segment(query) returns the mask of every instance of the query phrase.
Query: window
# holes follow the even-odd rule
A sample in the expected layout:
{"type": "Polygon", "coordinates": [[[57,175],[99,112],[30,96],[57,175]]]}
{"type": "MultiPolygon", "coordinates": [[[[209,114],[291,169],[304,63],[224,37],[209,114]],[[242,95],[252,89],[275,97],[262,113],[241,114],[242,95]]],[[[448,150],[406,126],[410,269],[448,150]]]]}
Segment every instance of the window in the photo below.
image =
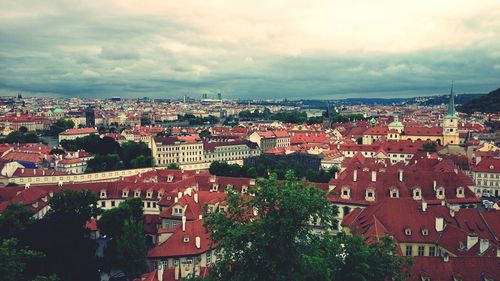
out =
{"type": "Polygon", "coordinates": [[[418,246],[418,256],[424,256],[424,248],[425,250],[424,246],[418,246]]]}
{"type": "Polygon", "coordinates": [[[413,255],[412,250],[413,249],[411,245],[407,245],[406,248],[406,256],[411,256],[413,255]]]}
{"type": "Polygon", "coordinates": [[[405,230],[404,231],[406,236],[411,236],[412,233],[411,228],[405,228],[405,230]]]}
{"type": "Polygon", "coordinates": [[[111,201],[111,207],[115,207],[115,201],[111,201]]]}
{"type": "Polygon", "coordinates": [[[435,256],[436,252],[435,246],[430,246],[429,249],[429,256],[435,256]]]}

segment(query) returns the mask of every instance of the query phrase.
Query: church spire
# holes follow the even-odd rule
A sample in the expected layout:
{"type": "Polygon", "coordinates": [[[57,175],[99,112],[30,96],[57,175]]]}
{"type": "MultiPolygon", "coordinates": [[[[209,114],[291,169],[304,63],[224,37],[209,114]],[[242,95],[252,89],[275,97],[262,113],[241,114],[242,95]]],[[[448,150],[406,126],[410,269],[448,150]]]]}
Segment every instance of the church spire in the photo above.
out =
{"type": "Polygon", "coordinates": [[[453,81],[452,81],[450,93],[448,108],[448,112],[447,115],[450,116],[455,116],[455,105],[454,98],[453,85],[453,81]]]}

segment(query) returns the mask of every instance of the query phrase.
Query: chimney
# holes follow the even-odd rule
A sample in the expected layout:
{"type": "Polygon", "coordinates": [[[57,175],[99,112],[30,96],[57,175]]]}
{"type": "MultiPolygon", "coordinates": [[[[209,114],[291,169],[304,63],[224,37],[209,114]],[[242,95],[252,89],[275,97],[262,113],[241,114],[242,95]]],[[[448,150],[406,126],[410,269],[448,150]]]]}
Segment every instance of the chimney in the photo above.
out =
{"type": "Polygon", "coordinates": [[[163,265],[161,264],[160,264],[157,271],[157,275],[158,281],[163,281],[164,269],[163,265]]]}
{"type": "Polygon", "coordinates": [[[478,236],[476,234],[472,233],[467,235],[467,250],[470,250],[479,240],[478,236]]]}
{"type": "Polygon", "coordinates": [[[177,265],[174,270],[174,280],[179,280],[179,275],[180,267],[181,266],[177,265]]]}
{"type": "Polygon", "coordinates": [[[174,197],[174,203],[177,203],[178,202],[178,198],[176,197],[174,197]]]}
{"type": "Polygon", "coordinates": [[[377,178],[377,173],[376,171],[372,171],[371,176],[371,180],[372,182],[376,182],[377,178]]]}
{"type": "Polygon", "coordinates": [[[199,216],[199,220],[203,219],[203,215],[201,213],[199,216]]]}
{"type": "Polygon", "coordinates": [[[185,232],[186,230],[186,216],[182,216],[182,231],[185,232]]]}
{"type": "Polygon", "coordinates": [[[179,191],[178,193],[178,197],[179,199],[182,198],[182,194],[183,196],[182,192],[179,191]]]}
{"type": "Polygon", "coordinates": [[[338,177],[338,172],[335,172],[334,175],[334,179],[337,179],[338,177]]]}
{"type": "Polygon", "coordinates": [[[454,210],[450,208],[449,212],[451,217],[454,217],[455,215],[455,211],[454,210]]]}
{"type": "Polygon", "coordinates": [[[195,244],[197,249],[200,249],[201,247],[201,239],[198,235],[196,238],[195,236],[195,244]]]}
{"type": "Polygon", "coordinates": [[[194,202],[197,203],[198,203],[198,193],[194,193],[194,202]]]}
{"type": "Polygon", "coordinates": [[[444,218],[442,216],[438,216],[437,218],[436,216],[435,223],[435,228],[437,232],[442,232],[444,229],[444,218]]]}
{"type": "Polygon", "coordinates": [[[356,182],[357,180],[357,170],[356,168],[353,172],[353,182],[356,182]]]}
{"type": "Polygon", "coordinates": [[[435,189],[437,185],[437,184],[436,180],[433,180],[433,188],[435,189]]]}
{"type": "Polygon", "coordinates": [[[479,247],[480,245],[479,254],[482,255],[489,247],[489,240],[487,239],[480,239],[479,243],[480,243],[479,247]]]}
{"type": "Polygon", "coordinates": [[[23,169],[21,169],[21,174],[24,174],[25,170],[23,169]]]}
{"type": "Polygon", "coordinates": [[[402,182],[403,182],[403,170],[399,170],[399,181],[402,182]]]}
{"type": "Polygon", "coordinates": [[[427,202],[424,200],[422,200],[422,211],[425,212],[426,212],[427,208],[427,202]]]}

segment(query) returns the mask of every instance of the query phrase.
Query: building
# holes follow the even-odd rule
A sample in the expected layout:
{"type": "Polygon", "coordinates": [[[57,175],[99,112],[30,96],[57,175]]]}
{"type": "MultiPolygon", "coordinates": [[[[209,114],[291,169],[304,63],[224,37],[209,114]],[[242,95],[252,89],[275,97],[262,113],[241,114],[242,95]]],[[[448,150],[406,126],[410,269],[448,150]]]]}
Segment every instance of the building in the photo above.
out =
{"type": "Polygon", "coordinates": [[[418,202],[409,198],[387,198],[378,204],[362,209],[355,209],[343,219],[342,225],[347,232],[363,235],[368,244],[378,241],[385,236],[391,236],[398,247],[398,251],[402,256],[421,257],[489,257],[500,258],[500,226],[497,222],[500,212],[496,210],[487,210],[475,208],[458,208],[449,204],[439,205],[428,205],[426,201],[418,202]]]}
{"type": "Polygon", "coordinates": [[[415,125],[407,126],[400,122],[398,114],[394,116],[394,121],[385,126],[377,126],[370,128],[363,132],[362,139],[362,144],[371,144],[388,140],[400,140],[423,141],[432,141],[444,146],[451,145],[459,145],[460,143],[458,124],[459,120],[455,111],[454,95],[452,86],[449,99],[448,110],[442,121],[442,126],[419,126],[415,125]]]}
{"type": "Polygon", "coordinates": [[[95,117],[95,110],[93,106],[88,106],[86,109],[85,113],[86,123],[86,127],[88,128],[92,128],[96,126],[95,117]]]}
{"type": "Polygon", "coordinates": [[[290,146],[290,136],[287,131],[255,131],[247,138],[251,141],[257,144],[262,151],[273,148],[285,147],[290,146]]]}
{"type": "Polygon", "coordinates": [[[478,196],[491,196],[500,197],[500,158],[483,158],[478,164],[471,167],[471,174],[475,184],[474,188],[475,192],[478,196]]]}
{"type": "Polygon", "coordinates": [[[65,131],[59,134],[59,142],[63,141],[64,140],[75,140],[76,138],[80,138],[88,136],[92,134],[98,134],[98,131],[94,128],[82,128],[80,129],[68,129],[65,131]]]}
{"type": "Polygon", "coordinates": [[[240,161],[243,165],[243,160],[247,158],[260,155],[260,151],[256,143],[250,141],[244,140],[233,140],[235,141],[215,142],[205,142],[203,146],[204,150],[204,160],[208,162],[218,161],[221,162],[229,162],[240,161]]]}
{"type": "Polygon", "coordinates": [[[151,138],[151,149],[154,160],[156,166],[167,166],[170,164],[183,164],[202,163],[204,159],[203,141],[198,136],[178,137],[159,137],[151,138]]]}

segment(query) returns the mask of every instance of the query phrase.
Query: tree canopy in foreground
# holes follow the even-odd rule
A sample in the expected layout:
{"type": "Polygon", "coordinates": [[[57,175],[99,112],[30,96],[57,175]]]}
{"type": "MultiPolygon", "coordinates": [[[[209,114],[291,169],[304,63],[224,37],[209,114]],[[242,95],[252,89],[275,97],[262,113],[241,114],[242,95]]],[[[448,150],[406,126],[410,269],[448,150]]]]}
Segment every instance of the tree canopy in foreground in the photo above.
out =
{"type": "Polygon", "coordinates": [[[233,280],[237,281],[268,280],[364,280],[404,280],[408,261],[396,255],[394,243],[387,237],[378,242],[367,246],[362,237],[357,237],[341,232],[336,235],[330,231],[336,224],[337,211],[328,200],[324,191],[312,186],[304,187],[304,183],[295,179],[292,172],[288,172],[284,181],[278,181],[275,176],[260,180],[259,189],[249,190],[249,195],[242,195],[229,190],[227,197],[228,208],[225,213],[220,212],[208,215],[205,221],[205,226],[210,233],[212,241],[221,247],[220,258],[204,280],[233,280]]]}

